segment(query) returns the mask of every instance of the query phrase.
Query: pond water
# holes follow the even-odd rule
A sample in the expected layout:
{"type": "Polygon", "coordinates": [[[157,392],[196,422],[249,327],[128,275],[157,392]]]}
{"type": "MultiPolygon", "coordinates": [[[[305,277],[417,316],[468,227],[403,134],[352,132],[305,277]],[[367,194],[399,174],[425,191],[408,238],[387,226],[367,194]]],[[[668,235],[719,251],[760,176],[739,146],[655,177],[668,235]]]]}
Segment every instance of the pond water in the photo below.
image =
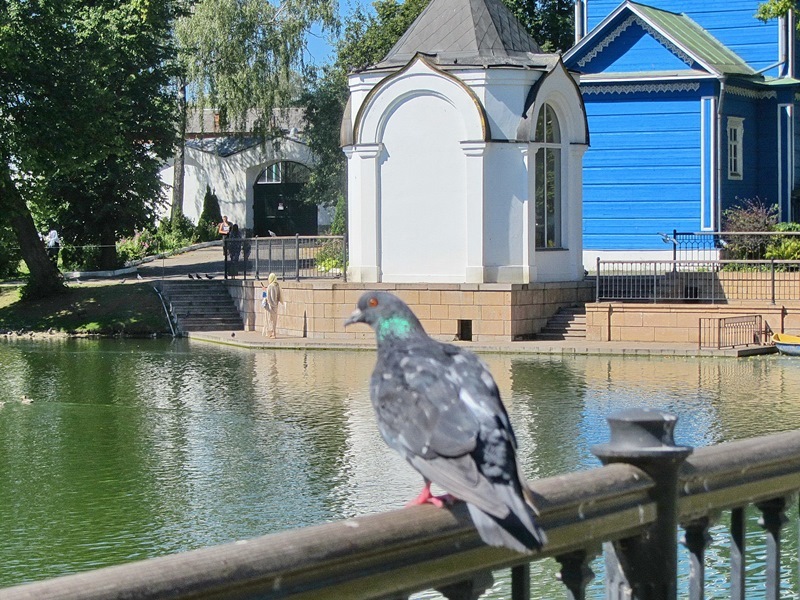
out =
{"type": "MultiPolygon", "coordinates": [[[[401,507],[420,490],[421,478],[384,444],[377,433],[368,396],[368,379],[374,363],[373,351],[251,351],[180,340],[75,340],[0,342],[0,365],[3,375],[0,415],[0,587],[401,507]],[[22,395],[33,398],[31,405],[19,402],[22,395]]],[[[703,359],[587,356],[563,357],[483,354],[497,380],[520,442],[522,463],[529,479],[599,466],[589,447],[608,440],[607,414],[635,406],[657,407],[679,415],[675,441],[695,447],[800,427],[800,360],[773,356],[745,359],[703,359]]],[[[563,598],[565,594],[554,578],[556,563],[550,559],[533,565],[536,598],[563,598]]],[[[709,551],[708,579],[721,598],[727,586],[724,546],[709,551]]],[[[763,556],[763,544],[752,514],[751,569],[755,572],[763,556]]],[[[797,596],[796,569],[786,568],[783,597],[797,596]]],[[[508,576],[500,572],[489,598],[508,597],[508,576]]],[[[796,513],[785,536],[787,554],[796,554],[796,513]]],[[[602,584],[594,583],[590,597],[602,598],[602,584]]],[[[756,597],[761,582],[750,580],[756,597]]]]}

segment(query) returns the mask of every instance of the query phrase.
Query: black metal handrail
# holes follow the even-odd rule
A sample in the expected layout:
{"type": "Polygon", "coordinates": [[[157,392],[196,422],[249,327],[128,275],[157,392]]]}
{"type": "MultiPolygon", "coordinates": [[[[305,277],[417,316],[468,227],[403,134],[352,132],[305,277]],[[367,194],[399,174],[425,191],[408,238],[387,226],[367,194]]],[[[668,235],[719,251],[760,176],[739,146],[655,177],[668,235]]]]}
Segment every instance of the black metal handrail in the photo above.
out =
{"type": "Polygon", "coordinates": [[[223,244],[225,278],[266,279],[273,271],[281,280],[292,279],[297,280],[311,278],[330,278],[346,280],[347,250],[345,236],[294,236],[242,238],[226,238],[223,244]]]}
{"type": "Polygon", "coordinates": [[[675,445],[671,438],[676,418],[656,410],[633,410],[611,417],[611,442],[592,449],[607,465],[591,470],[539,480],[531,485],[549,541],[542,551],[528,556],[482,544],[462,503],[450,510],[416,507],[269,535],[259,538],[0,590],[0,600],[38,599],[87,600],[96,599],[297,598],[403,598],[417,591],[436,587],[450,600],[474,599],[492,583],[491,570],[511,568],[512,600],[526,600],[532,597],[528,563],[553,555],[561,565],[560,577],[570,599],[582,599],[593,574],[588,565],[604,542],[607,599],[675,600],[677,583],[677,528],[684,527],[691,563],[689,587],[691,600],[700,600],[704,593],[704,552],[710,542],[709,529],[723,511],[731,511],[731,598],[744,599],[745,507],[754,504],[761,511],[766,540],[766,600],[780,598],[780,538],[788,496],[800,489],[800,430],[696,449],[675,445]]]}
{"type": "Polygon", "coordinates": [[[732,301],[766,301],[771,303],[800,299],[800,260],[676,260],[618,261],[605,261],[598,258],[596,262],[596,301],[683,302],[725,303],[732,301]]]}

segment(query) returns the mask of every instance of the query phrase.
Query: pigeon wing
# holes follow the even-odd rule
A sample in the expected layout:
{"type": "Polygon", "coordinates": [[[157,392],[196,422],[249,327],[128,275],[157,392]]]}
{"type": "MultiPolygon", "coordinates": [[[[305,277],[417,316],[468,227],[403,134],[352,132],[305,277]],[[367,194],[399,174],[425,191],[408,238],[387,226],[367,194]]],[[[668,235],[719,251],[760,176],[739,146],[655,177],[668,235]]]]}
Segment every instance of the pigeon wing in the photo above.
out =
{"type": "Polygon", "coordinates": [[[498,499],[491,482],[485,477],[476,461],[475,451],[487,435],[487,429],[504,431],[513,444],[513,438],[506,414],[491,376],[481,378],[481,374],[488,371],[475,355],[463,353],[458,348],[433,342],[437,345],[430,348],[412,348],[391,365],[379,363],[373,376],[373,400],[380,428],[385,440],[424,476],[455,496],[479,507],[490,514],[502,517],[508,514],[508,506],[498,499]],[[451,347],[458,352],[445,352],[451,347]]]}

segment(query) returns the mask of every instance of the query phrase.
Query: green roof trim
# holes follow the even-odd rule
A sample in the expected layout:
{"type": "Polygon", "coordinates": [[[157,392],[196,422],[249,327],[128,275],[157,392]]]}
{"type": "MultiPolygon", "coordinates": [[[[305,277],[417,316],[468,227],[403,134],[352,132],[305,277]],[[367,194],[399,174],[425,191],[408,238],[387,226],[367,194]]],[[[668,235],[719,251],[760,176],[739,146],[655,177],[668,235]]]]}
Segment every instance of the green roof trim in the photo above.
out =
{"type": "Polygon", "coordinates": [[[686,15],[666,11],[642,4],[628,1],[626,6],[655,29],[697,60],[720,75],[732,74],[749,75],[757,74],[741,57],[720,42],[716,38],[686,15]]]}

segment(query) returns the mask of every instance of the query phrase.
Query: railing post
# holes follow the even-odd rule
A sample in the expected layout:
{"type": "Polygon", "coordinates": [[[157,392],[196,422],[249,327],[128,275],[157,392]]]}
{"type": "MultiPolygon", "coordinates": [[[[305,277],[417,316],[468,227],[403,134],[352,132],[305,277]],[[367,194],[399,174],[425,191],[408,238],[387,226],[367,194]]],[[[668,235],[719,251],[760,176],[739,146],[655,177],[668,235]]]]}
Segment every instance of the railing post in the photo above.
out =
{"type": "Polygon", "coordinates": [[[765,596],[766,600],[780,600],[780,561],[781,557],[780,534],[782,527],[787,521],[785,514],[786,503],[785,498],[777,498],[772,500],[757,503],[756,505],[762,513],[759,524],[767,532],[766,549],[766,592],[765,596]]]}
{"type": "Polygon", "coordinates": [[[255,239],[255,256],[254,273],[254,277],[256,280],[260,279],[259,268],[259,239],[257,236],[255,239]]]}
{"type": "Polygon", "coordinates": [[[746,534],[746,516],[744,508],[739,507],[731,510],[731,545],[730,550],[731,554],[730,563],[731,574],[730,577],[730,600],[745,600],[745,577],[746,573],[745,556],[746,534]]]}
{"type": "Polygon", "coordinates": [[[342,236],[342,265],[343,281],[347,283],[347,235],[345,232],[342,236]]]}
{"type": "Polygon", "coordinates": [[[705,517],[687,524],[684,526],[685,531],[684,544],[689,551],[690,557],[689,600],[704,600],[704,577],[705,573],[704,564],[705,550],[712,539],[708,533],[710,522],[709,518],[705,517]]]}
{"type": "Polygon", "coordinates": [[[610,443],[593,446],[591,451],[605,464],[621,462],[630,464],[643,470],[655,483],[650,493],[651,500],[656,504],[657,519],[642,536],[604,544],[604,551],[606,559],[607,595],[608,600],[677,600],[677,481],[679,468],[692,451],[691,447],[675,446],[673,434],[678,417],[661,411],[649,409],[629,409],[608,417],[611,434],[610,443]]]}
{"type": "Polygon", "coordinates": [[[295,250],[296,272],[296,281],[300,281],[300,252],[299,233],[295,233],[295,250]]]}
{"type": "Polygon", "coordinates": [[[494,581],[491,571],[482,571],[475,574],[471,579],[446,586],[441,587],[436,589],[448,600],[477,600],[487,590],[493,585],[494,581]]]}
{"type": "Polygon", "coordinates": [[[776,289],[775,272],[775,259],[770,259],[771,284],[771,303],[775,305],[776,298],[775,287],[776,289]]]}
{"type": "Polygon", "coordinates": [[[596,262],[596,302],[600,302],[600,257],[596,257],[596,262]]]}
{"type": "Polygon", "coordinates": [[[584,600],[587,586],[594,578],[594,574],[588,564],[594,556],[582,550],[555,557],[562,567],[559,573],[558,577],[567,589],[567,600],[584,600]]]}

